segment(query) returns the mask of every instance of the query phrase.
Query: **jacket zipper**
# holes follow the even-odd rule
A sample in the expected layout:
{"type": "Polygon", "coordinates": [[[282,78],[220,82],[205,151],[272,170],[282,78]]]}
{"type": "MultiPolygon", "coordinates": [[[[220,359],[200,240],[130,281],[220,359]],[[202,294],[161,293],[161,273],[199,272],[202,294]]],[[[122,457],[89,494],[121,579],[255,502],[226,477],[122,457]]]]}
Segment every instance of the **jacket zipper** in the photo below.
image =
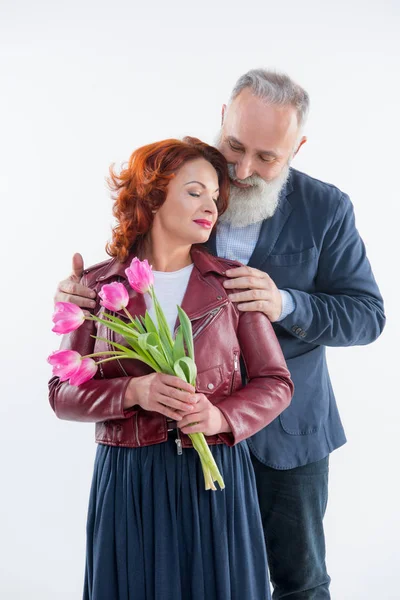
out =
{"type": "MultiPolygon", "coordinates": [[[[226,303],[222,305],[193,319],[193,321],[198,320],[205,317],[205,316],[209,315],[207,319],[197,331],[192,335],[194,340],[204,329],[217,315],[222,309],[226,304],[226,303]]],[[[177,448],[177,454],[182,456],[182,442],[179,430],[177,427],[177,437],[175,441],[177,448]]],[[[141,446],[139,438],[138,425],[138,415],[136,412],[135,419],[135,434],[137,445],[141,446]]],[[[118,365],[125,376],[129,376],[128,375],[118,358],[116,360],[118,365]]],[[[106,336],[108,340],[112,341],[111,338],[112,333],[111,330],[106,330],[110,332],[110,334],[106,336]]],[[[109,343],[107,348],[111,350],[111,346],[109,343]]]]}
{"type": "Polygon", "coordinates": [[[191,320],[195,321],[205,317],[205,316],[209,315],[205,322],[199,327],[193,335],[193,339],[195,339],[204,329],[218,314],[226,304],[224,304],[216,308],[193,319],[191,320]]]}
{"type": "Polygon", "coordinates": [[[177,437],[175,440],[175,442],[177,446],[177,456],[182,455],[183,452],[182,447],[182,443],[179,428],[177,427],[176,429],[177,433],[177,437]]]}
{"type": "Polygon", "coordinates": [[[234,351],[234,369],[231,381],[231,384],[229,394],[230,395],[232,394],[235,380],[236,376],[237,371],[238,373],[239,367],[239,353],[238,351],[234,351]]]}

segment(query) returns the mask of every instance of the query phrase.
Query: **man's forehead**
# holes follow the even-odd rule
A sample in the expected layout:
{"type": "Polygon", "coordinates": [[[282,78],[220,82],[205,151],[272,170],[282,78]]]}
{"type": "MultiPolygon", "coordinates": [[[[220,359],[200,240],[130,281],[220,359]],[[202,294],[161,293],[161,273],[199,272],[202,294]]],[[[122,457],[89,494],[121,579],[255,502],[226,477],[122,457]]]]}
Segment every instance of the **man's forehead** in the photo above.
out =
{"type": "Polygon", "coordinates": [[[298,134],[298,127],[296,111],[293,107],[289,106],[284,107],[268,104],[250,94],[241,98],[241,93],[227,109],[223,125],[223,132],[225,137],[232,137],[244,145],[252,147],[262,151],[269,151],[287,144],[291,145],[298,134]]]}

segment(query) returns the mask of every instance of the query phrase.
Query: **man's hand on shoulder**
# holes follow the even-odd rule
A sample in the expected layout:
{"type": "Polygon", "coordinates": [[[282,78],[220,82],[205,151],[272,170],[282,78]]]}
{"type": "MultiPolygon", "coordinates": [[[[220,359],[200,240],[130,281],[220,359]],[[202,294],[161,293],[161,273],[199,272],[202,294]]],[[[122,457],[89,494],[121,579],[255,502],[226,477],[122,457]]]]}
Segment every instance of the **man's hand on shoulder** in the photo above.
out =
{"type": "Polygon", "coordinates": [[[54,298],[54,302],[70,302],[79,306],[82,308],[94,308],[96,304],[94,300],[96,293],[88,287],[79,283],[83,274],[84,264],[82,256],[78,253],[73,255],[72,264],[72,272],[69,277],[59,283],[54,298]]]}
{"type": "Polygon", "coordinates": [[[272,323],[278,321],[282,311],[282,295],[272,279],[264,272],[254,268],[246,266],[242,266],[234,269],[230,269],[226,271],[226,276],[230,278],[224,282],[225,289],[242,289],[245,291],[228,294],[231,301],[238,303],[237,308],[242,311],[259,311],[265,313],[272,323]]]}

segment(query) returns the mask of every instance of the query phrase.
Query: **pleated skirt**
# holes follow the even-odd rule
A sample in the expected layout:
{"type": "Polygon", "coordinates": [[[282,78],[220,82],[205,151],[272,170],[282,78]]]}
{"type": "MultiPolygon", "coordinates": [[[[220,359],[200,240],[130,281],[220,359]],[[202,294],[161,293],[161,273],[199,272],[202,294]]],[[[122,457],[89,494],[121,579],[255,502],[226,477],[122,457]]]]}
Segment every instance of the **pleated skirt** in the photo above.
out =
{"type": "Polygon", "coordinates": [[[87,526],[87,546],[84,600],[270,600],[266,553],[253,470],[247,444],[243,442],[231,448],[223,444],[211,447],[215,459],[223,475],[226,487],[223,491],[206,491],[199,458],[194,449],[183,449],[182,455],[178,456],[173,438],[164,443],[140,448],[127,448],[99,445],[96,454],[93,480],[90,495],[87,526]]]}

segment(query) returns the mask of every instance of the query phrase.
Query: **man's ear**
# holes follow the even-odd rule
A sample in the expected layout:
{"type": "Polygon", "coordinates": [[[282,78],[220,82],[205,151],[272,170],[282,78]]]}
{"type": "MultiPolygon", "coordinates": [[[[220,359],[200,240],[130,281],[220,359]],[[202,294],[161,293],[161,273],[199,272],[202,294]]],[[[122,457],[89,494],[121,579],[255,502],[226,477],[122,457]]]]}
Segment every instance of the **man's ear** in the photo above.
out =
{"type": "Polygon", "coordinates": [[[307,141],[307,137],[305,136],[303,136],[300,141],[298,145],[296,150],[294,151],[293,158],[296,156],[300,149],[302,145],[306,143],[307,141]]]}
{"type": "Polygon", "coordinates": [[[222,126],[224,122],[225,112],[226,114],[227,105],[225,104],[222,105],[221,116],[221,126],[222,126]]]}

